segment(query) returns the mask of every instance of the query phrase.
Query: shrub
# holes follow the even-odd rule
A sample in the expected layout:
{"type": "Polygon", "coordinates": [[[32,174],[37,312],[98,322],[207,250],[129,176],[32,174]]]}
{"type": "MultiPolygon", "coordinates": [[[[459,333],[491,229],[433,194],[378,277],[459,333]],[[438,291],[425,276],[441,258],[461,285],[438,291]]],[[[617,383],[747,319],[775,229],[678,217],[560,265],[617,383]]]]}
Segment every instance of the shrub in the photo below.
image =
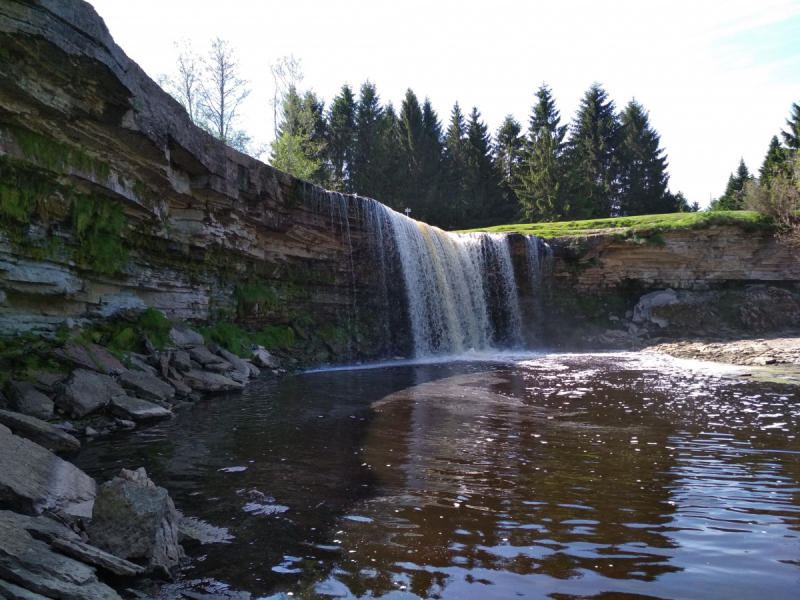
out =
{"type": "Polygon", "coordinates": [[[795,246],[800,246],[800,218],[798,214],[800,207],[800,157],[795,157],[791,163],[789,169],[776,170],[770,178],[768,183],[750,182],[745,186],[745,206],[770,218],[778,229],[777,236],[786,243],[795,246]]]}

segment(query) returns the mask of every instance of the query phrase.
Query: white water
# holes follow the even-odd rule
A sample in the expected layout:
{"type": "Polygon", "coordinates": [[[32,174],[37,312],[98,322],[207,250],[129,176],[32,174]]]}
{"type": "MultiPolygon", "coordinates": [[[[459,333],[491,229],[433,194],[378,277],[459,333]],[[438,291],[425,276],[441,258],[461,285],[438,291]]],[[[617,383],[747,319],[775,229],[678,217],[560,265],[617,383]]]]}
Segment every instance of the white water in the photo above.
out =
{"type": "MultiPolygon", "coordinates": [[[[367,236],[376,249],[376,267],[380,272],[376,282],[385,310],[389,311],[387,274],[393,266],[402,274],[415,358],[460,354],[472,351],[483,352],[504,348],[521,348],[523,344],[522,319],[508,236],[495,233],[451,233],[409,218],[371,199],[357,198],[348,202],[348,196],[315,190],[314,197],[315,209],[320,212],[330,210],[332,229],[340,229],[353,274],[353,300],[355,305],[355,279],[352,242],[348,221],[350,216],[363,219],[367,236]],[[350,202],[355,206],[355,214],[351,213],[350,202]]],[[[388,314],[382,317],[387,337],[391,335],[388,314]]],[[[538,265],[538,247],[535,240],[533,250],[538,265]]]]}

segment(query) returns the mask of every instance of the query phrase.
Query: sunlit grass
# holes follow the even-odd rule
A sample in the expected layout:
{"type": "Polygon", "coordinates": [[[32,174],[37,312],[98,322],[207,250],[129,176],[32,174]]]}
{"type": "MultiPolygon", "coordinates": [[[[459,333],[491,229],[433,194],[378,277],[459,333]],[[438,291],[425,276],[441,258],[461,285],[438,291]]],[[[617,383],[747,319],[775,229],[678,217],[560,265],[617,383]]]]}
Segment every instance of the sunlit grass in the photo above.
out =
{"type": "Polygon", "coordinates": [[[564,236],[583,236],[594,233],[619,233],[631,237],[639,232],[653,234],[681,228],[705,228],[715,225],[729,225],[738,226],[749,231],[771,226],[770,220],[754,211],[712,211],[714,212],[679,213],[574,221],[512,224],[468,230],[472,232],[495,232],[529,234],[544,238],[550,238],[564,236]]]}

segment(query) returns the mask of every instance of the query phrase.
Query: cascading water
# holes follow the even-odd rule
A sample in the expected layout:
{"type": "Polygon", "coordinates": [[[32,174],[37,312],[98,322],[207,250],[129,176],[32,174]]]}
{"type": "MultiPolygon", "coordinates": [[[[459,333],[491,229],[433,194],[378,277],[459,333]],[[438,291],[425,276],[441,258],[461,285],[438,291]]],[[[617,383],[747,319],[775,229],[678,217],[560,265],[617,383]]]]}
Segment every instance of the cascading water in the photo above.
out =
{"type": "MultiPolygon", "coordinates": [[[[355,307],[356,291],[350,218],[362,220],[367,242],[372,249],[378,280],[372,282],[380,306],[377,312],[388,343],[392,336],[392,314],[389,289],[397,275],[401,277],[406,301],[403,307],[415,357],[519,347],[523,345],[522,318],[508,235],[493,233],[450,233],[402,215],[372,199],[349,196],[315,189],[312,197],[314,210],[322,214],[330,210],[332,229],[341,231],[343,248],[353,275],[353,301],[355,307]]],[[[533,241],[537,267],[539,263],[539,246],[533,241]]],[[[529,261],[533,260],[530,242],[527,237],[529,261]]]]}

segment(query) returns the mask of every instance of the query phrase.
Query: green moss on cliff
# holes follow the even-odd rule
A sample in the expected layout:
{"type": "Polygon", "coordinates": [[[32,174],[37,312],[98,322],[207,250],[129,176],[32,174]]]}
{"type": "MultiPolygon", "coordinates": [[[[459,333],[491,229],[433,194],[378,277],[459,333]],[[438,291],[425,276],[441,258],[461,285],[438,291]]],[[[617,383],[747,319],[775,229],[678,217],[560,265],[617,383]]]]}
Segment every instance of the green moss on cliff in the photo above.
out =
{"type": "Polygon", "coordinates": [[[75,262],[81,267],[91,269],[100,273],[111,274],[120,272],[124,266],[128,255],[121,235],[127,228],[127,218],[121,208],[106,198],[77,195],[74,200],[72,211],[72,223],[78,244],[74,253],[75,262]]]}
{"type": "Polygon", "coordinates": [[[33,132],[21,128],[15,127],[10,130],[26,158],[34,160],[39,167],[59,173],[65,172],[70,168],[86,172],[94,173],[101,181],[106,181],[110,175],[110,166],[104,162],[89,156],[83,148],[70,148],[33,132]]]}

